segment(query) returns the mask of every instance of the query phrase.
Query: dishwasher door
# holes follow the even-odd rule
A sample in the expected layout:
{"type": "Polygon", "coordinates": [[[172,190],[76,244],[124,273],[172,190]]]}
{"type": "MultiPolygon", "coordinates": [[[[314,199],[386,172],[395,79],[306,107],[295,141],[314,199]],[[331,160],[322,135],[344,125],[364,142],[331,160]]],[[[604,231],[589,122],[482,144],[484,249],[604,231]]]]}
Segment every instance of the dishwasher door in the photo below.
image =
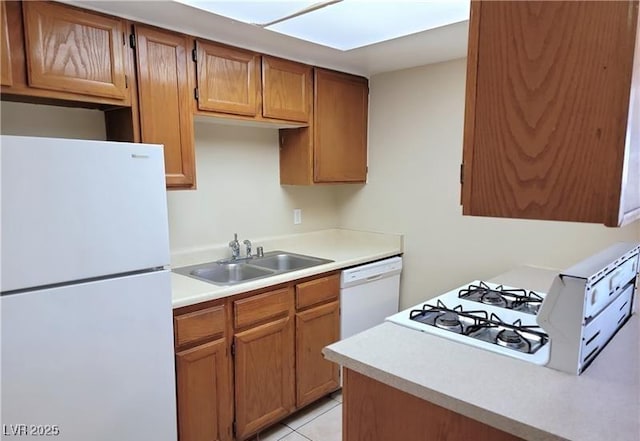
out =
{"type": "Polygon", "coordinates": [[[399,289],[400,275],[402,268],[402,257],[393,257],[387,259],[344,270],[341,275],[341,340],[382,323],[386,317],[399,311],[399,289]]]}

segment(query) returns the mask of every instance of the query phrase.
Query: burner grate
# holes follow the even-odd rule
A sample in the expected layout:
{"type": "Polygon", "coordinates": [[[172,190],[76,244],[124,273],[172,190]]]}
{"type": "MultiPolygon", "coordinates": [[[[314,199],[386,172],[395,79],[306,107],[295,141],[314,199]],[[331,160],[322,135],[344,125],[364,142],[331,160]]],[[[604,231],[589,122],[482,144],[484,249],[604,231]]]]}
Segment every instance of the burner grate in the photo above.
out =
{"type": "Polygon", "coordinates": [[[473,284],[461,289],[458,293],[459,298],[484,304],[504,308],[511,309],[530,314],[536,315],[538,312],[543,300],[541,296],[533,291],[528,291],[524,289],[514,288],[505,288],[502,284],[492,288],[484,282],[480,281],[479,284],[473,284]]]}
{"type": "Polygon", "coordinates": [[[453,308],[449,308],[438,299],[436,305],[424,304],[421,309],[415,309],[410,311],[409,319],[434,327],[466,336],[527,354],[533,354],[548,342],[548,336],[537,325],[523,325],[520,319],[510,324],[503,321],[500,317],[493,313],[489,314],[485,311],[480,310],[464,311],[462,305],[458,305],[453,308]]]}

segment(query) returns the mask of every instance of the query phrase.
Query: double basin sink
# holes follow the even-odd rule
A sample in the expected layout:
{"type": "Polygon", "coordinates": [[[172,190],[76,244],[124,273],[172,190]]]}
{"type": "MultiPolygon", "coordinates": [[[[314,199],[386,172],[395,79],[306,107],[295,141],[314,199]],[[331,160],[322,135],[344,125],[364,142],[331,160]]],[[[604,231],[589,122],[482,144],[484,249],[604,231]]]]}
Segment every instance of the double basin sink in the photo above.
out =
{"type": "Polygon", "coordinates": [[[281,251],[271,251],[263,256],[233,260],[227,260],[207,263],[179,268],[172,270],[177,273],[218,285],[231,285],[293,271],[332,262],[331,260],[281,251]]]}

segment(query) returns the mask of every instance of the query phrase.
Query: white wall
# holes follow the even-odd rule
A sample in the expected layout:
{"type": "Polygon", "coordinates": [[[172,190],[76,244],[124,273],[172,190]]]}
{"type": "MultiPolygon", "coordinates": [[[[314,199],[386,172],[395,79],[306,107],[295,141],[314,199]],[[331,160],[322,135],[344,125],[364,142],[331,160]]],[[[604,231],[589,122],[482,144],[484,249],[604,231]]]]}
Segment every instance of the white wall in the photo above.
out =
{"type": "Polygon", "coordinates": [[[338,223],[338,213],[336,189],[328,186],[314,187],[279,186],[279,173],[278,130],[272,129],[223,125],[197,122],[195,126],[196,132],[196,163],[197,191],[171,191],[168,195],[171,241],[172,248],[176,249],[208,243],[225,243],[233,238],[233,233],[238,232],[240,240],[336,227],[338,223]],[[302,208],[302,225],[293,225],[293,208],[302,208]]]}
{"type": "MultiPolygon", "coordinates": [[[[239,233],[239,239],[255,239],[267,236],[286,234],[336,227],[338,222],[336,188],[329,186],[308,188],[300,187],[284,187],[279,185],[278,133],[276,129],[218,125],[209,123],[195,123],[197,191],[168,191],[168,201],[171,247],[175,251],[190,247],[226,243],[231,239],[234,232],[239,233]],[[293,208],[302,208],[304,221],[299,225],[293,225],[293,208]]],[[[97,110],[79,109],[8,102],[1,102],[1,134],[79,138],[104,140],[105,136],[103,113],[97,110]]]]}
{"type": "Polygon", "coordinates": [[[439,64],[377,75],[370,81],[369,181],[366,186],[341,188],[341,226],[376,231],[395,231],[405,233],[405,270],[403,274],[401,300],[402,306],[407,307],[474,279],[493,276],[520,264],[531,264],[554,267],[564,267],[616,241],[640,239],[640,221],[624,229],[610,229],[600,225],[469,217],[461,216],[459,177],[462,147],[466,60],[462,59],[439,64]]]}
{"type": "Polygon", "coordinates": [[[72,138],[96,140],[104,140],[106,136],[103,112],[90,109],[58,107],[20,103],[2,101],[0,105],[1,122],[0,130],[3,135],[54,137],[72,138]]]}

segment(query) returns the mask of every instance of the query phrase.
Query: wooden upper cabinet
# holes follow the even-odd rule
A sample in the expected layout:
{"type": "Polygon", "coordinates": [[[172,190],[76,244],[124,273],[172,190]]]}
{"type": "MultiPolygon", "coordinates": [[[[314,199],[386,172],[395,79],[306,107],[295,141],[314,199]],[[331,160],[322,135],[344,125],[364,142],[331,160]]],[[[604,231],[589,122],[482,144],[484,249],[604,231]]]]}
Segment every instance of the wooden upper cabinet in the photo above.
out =
{"type": "Polygon", "coordinates": [[[258,97],[260,93],[260,55],[244,50],[207,42],[197,41],[197,82],[198,110],[253,116],[259,114],[258,97]]]}
{"type": "Polygon", "coordinates": [[[0,77],[0,84],[3,86],[10,86],[13,84],[11,56],[9,33],[7,14],[5,1],[1,1],[1,12],[0,23],[1,27],[0,32],[0,77]]]}
{"type": "Polygon", "coordinates": [[[316,68],[315,73],[314,145],[314,181],[319,182],[365,182],[367,170],[367,129],[368,107],[368,82],[363,78],[316,68]]]}
{"type": "Polygon", "coordinates": [[[311,110],[313,93],[312,68],[306,65],[290,61],[262,55],[262,65],[263,117],[304,122],[308,122],[311,110]]]}
{"type": "Polygon", "coordinates": [[[164,151],[166,182],[168,187],[191,188],[195,183],[194,131],[192,107],[192,88],[189,79],[190,60],[188,56],[192,39],[182,35],[145,26],[135,25],[136,41],[141,134],[142,142],[164,144],[164,151]]]}
{"type": "Polygon", "coordinates": [[[28,80],[31,87],[109,98],[125,100],[128,96],[125,74],[125,39],[123,20],[92,13],[54,3],[35,1],[24,1],[23,6],[23,13],[28,80]]]}
{"type": "Polygon", "coordinates": [[[529,1],[472,2],[470,25],[464,141],[462,198],[464,214],[487,216],[589,222],[616,226],[640,218],[640,130],[638,126],[640,119],[640,39],[638,35],[638,0],[611,2],[584,1],[540,2],[529,1]]]}
{"type": "Polygon", "coordinates": [[[287,185],[310,185],[318,183],[366,183],[367,166],[368,82],[366,78],[322,69],[314,67],[314,99],[312,123],[307,127],[295,129],[280,129],[280,183],[287,185]]]}

